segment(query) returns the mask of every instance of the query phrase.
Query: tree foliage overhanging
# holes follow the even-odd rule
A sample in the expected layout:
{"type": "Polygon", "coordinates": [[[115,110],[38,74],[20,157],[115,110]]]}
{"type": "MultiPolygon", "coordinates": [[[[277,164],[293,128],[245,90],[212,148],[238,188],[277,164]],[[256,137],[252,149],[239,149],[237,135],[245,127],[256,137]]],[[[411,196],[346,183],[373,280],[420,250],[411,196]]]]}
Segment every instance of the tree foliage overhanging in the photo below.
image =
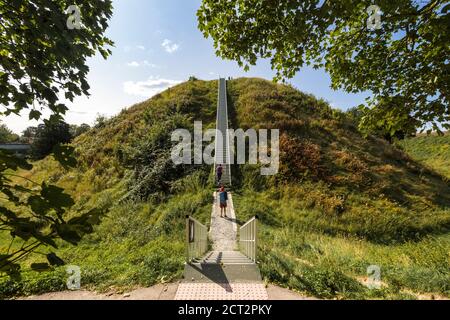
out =
{"type": "Polygon", "coordinates": [[[270,58],[272,67],[276,72],[275,80],[291,78],[306,64],[318,68],[324,68],[330,74],[332,88],[355,92],[369,91],[373,93],[366,106],[361,106],[364,112],[360,127],[367,131],[382,128],[392,135],[405,127],[430,125],[439,132],[440,126],[449,129],[450,113],[449,103],[450,69],[449,65],[450,47],[450,2],[442,0],[428,1],[399,0],[395,1],[381,0],[375,3],[379,7],[381,16],[380,28],[370,28],[368,8],[375,2],[368,0],[357,1],[349,0],[336,1],[300,0],[261,1],[256,0],[204,0],[197,14],[199,26],[205,37],[213,38],[217,56],[237,61],[246,70],[260,58],[270,58]]]}
{"type": "Polygon", "coordinates": [[[86,78],[89,70],[85,60],[98,52],[105,58],[109,56],[111,52],[108,46],[113,44],[111,40],[104,36],[110,18],[112,14],[112,0],[94,0],[90,1],[78,0],[36,0],[30,1],[12,0],[1,0],[0,5],[0,104],[4,107],[3,114],[8,115],[12,113],[18,114],[24,109],[30,109],[29,118],[38,120],[41,116],[43,107],[51,110],[53,118],[57,118],[66,112],[67,108],[60,98],[72,101],[76,96],[88,95],[89,85],[86,78]],[[81,28],[68,28],[68,19],[72,19],[74,13],[67,9],[72,5],[77,5],[80,11],[81,28]]]}
{"type": "MultiPolygon", "coordinates": [[[[106,59],[111,53],[109,46],[113,44],[104,34],[112,13],[112,0],[35,0],[31,1],[13,0],[0,0],[0,95],[1,115],[19,114],[24,110],[29,110],[29,119],[40,119],[44,110],[50,111],[51,117],[43,121],[47,125],[60,123],[67,109],[62,99],[72,101],[76,96],[88,95],[89,85],[86,78],[89,70],[85,60],[99,52],[106,59]],[[68,19],[72,22],[74,12],[68,9],[75,4],[80,10],[80,23],[74,28],[69,27],[68,19]]],[[[33,167],[24,159],[20,159],[7,151],[0,149],[0,193],[3,201],[0,206],[0,232],[7,232],[11,238],[11,243],[7,251],[0,252],[0,274],[6,273],[12,276],[20,276],[20,261],[41,246],[57,247],[57,240],[63,240],[76,245],[84,234],[92,232],[92,225],[98,223],[102,210],[95,209],[87,211],[81,209],[78,215],[69,219],[66,215],[74,203],[73,199],[59,187],[44,182],[38,183],[31,181],[33,188],[22,187],[20,179],[29,179],[16,174],[17,170],[29,170],[33,167]]],[[[66,168],[76,166],[76,161],[73,155],[74,147],[57,144],[52,149],[54,158],[66,168]]],[[[53,252],[46,254],[47,262],[32,265],[32,269],[41,270],[64,263],[53,252]]],[[[31,131],[26,135],[32,135],[31,131]]]]}

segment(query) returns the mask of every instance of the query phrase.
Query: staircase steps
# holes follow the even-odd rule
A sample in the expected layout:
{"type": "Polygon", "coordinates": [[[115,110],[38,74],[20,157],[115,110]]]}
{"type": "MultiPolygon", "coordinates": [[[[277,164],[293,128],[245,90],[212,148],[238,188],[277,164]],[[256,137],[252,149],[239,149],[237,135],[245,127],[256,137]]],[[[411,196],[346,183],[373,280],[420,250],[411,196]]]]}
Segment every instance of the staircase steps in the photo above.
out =
{"type": "Polygon", "coordinates": [[[215,158],[215,164],[214,169],[215,171],[219,163],[223,165],[223,172],[221,180],[221,183],[227,186],[231,186],[231,169],[230,162],[231,156],[230,151],[229,140],[227,136],[228,124],[227,98],[226,87],[226,80],[222,78],[219,79],[218,98],[217,114],[216,125],[216,129],[221,133],[221,137],[220,136],[216,137],[217,140],[221,138],[222,143],[221,149],[216,141],[215,158]]]}
{"type": "MultiPolygon", "coordinates": [[[[268,295],[257,264],[239,251],[233,251],[237,247],[237,228],[231,193],[229,193],[229,205],[227,209],[227,219],[219,216],[220,210],[217,200],[217,194],[215,192],[214,197],[209,235],[213,249],[204,256],[186,263],[182,280],[178,287],[175,300],[268,300],[268,295]]],[[[214,171],[220,163],[224,166],[221,183],[229,187],[231,186],[230,148],[228,139],[226,135],[228,127],[226,81],[222,77],[219,81],[216,129],[222,133],[222,145],[221,149],[216,141],[214,171]]]]}
{"type": "Polygon", "coordinates": [[[184,278],[182,282],[187,283],[195,282],[196,283],[259,283],[262,281],[259,269],[256,264],[241,253],[237,251],[211,251],[204,256],[203,258],[185,265],[184,278]]]}

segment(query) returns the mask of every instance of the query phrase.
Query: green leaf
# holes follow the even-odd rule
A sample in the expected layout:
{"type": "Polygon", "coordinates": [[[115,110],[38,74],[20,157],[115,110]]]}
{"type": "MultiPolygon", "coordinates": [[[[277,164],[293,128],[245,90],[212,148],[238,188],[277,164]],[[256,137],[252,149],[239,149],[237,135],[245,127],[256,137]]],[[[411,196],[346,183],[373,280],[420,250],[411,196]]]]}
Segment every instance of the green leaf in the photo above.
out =
{"type": "MultiPolygon", "coordinates": [[[[58,93],[64,92],[66,98],[72,101],[76,96],[88,95],[89,84],[87,78],[89,69],[87,65],[88,58],[100,53],[105,58],[112,53],[108,48],[114,43],[105,36],[108,21],[112,16],[112,1],[108,0],[92,2],[82,8],[83,30],[68,30],[66,23],[68,16],[65,10],[68,6],[67,1],[44,0],[35,1],[9,0],[0,2],[1,37],[0,58],[0,104],[5,107],[0,114],[4,116],[12,114],[21,115],[23,110],[27,108],[29,120],[42,119],[42,115],[51,110],[50,119],[44,119],[45,124],[60,123],[67,109],[58,93]],[[34,109],[33,104],[40,105],[39,111],[34,109]]],[[[60,220],[63,211],[73,205],[73,199],[60,188],[43,184],[39,195],[32,189],[13,184],[14,179],[4,174],[20,169],[29,170],[33,167],[25,159],[16,157],[12,152],[0,149],[0,191],[5,199],[4,206],[0,207],[0,217],[5,229],[10,230],[10,237],[19,237],[23,240],[35,239],[44,244],[56,247],[56,235],[45,235],[40,232],[49,228],[48,224],[52,219],[47,215],[55,213],[60,220]],[[30,212],[41,217],[31,219],[30,212]]],[[[33,156],[40,159],[48,155],[57,141],[65,143],[70,142],[70,134],[65,136],[62,129],[57,139],[35,139],[33,145],[33,156]]],[[[59,147],[54,152],[54,157],[66,168],[77,166],[72,147],[59,147]]],[[[5,272],[15,278],[20,278],[20,265],[7,260],[0,272],[5,272]]],[[[80,240],[75,228],[61,227],[59,231],[65,238],[74,243],[80,240]]],[[[55,255],[48,255],[47,260],[57,265],[61,262],[55,255]]],[[[48,268],[48,264],[32,264],[33,269],[43,270],[48,268]]],[[[3,134],[0,138],[7,137],[6,142],[11,138],[3,134]]],[[[80,5],[84,1],[74,1],[80,5]]]]}
{"type": "Polygon", "coordinates": [[[40,116],[42,115],[41,112],[40,112],[36,110],[31,110],[29,114],[29,120],[39,120],[40,116]]]}
{"type": "Polygon", "coordinates": [[[336,90],[342,89],[350,93],[369,92],[376,102],[385,101],[379,105],[378,111],[372,115],[371,121],[358,124],[362,129],[388,135],[404,132],[413,133],[431,120],[449,115],[448,83],[450,83],[448,62],[450,39],[449,32],[448,1],[426,1],[426,6],[417,5],[418,1],[326,1],[309,0],[295,1],[289,0],[267,1],[241,0],[203,0],[197,12],[198,27],[205,37],[211,37],[218,57],[236,61],[245,71],[259,59],[269,59],[274,73],[274,81],[284,81],[294,77],[306,63],[316,69],[324,67],[331,79],[331,87],[336,90]],[[366,11],[371,4],[376,4],[382,14],[380,30],[369,31],[366,24],[372,16],[366,11]],[[408,120],[395,115],[410,115],[408,120]]]}
{"type": "Polygon", "coordinates": [[[40,196],[37,195],[33,195],[28,198],[27,203],[30,207],[33,212],[39,215],[46,215],[51,208],[48,202],[40,196]]]}
{"type": "Polygon", "coordinates": [[[73,155],[74,151],[74,147],[70,146],[62,145],[57,144],[53,149],[52,152],[55,159],[57,161],[66,169],[76,167],[77,163],[76,159],[73,155]]]}
{"type": "Polygon", "coordinates": [[[42,185],[41,195],[51,207],[56,209],[65,208],[70,208],[74,203],[72,197],[68,194],[64,193],[64,189],[58,187],[53,185],[48,185],[44,183],[42,185]]]}
{"type": "Polygon", "coordinates": [[[9,221],[8,225],[11,229],[10,235],[13,237],[17,236],[26,241],[27,241],[37,234],[39,229],[41,226],[38,222],[34,221],[31,221],[29,217],[23,218],[21,218],[17,217],[9,221]]]}
{"type": "Polygon", "coordinates": [[[33,166],[30,164],[24,159],[16,156],[8,150],[0,149],[0,172],[9,169],[15,171],[19,168],[27,170],[31,170],[33,166]]]}

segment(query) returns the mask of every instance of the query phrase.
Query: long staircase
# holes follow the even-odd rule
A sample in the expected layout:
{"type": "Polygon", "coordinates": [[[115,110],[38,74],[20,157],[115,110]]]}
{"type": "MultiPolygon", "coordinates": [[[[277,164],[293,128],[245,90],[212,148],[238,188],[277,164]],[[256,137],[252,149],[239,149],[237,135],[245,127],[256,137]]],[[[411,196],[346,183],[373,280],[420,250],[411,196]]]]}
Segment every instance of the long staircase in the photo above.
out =
{"type": "MultiPolygon", "coordinates": [[[[229,198],[226,213],[227,217],[220,217],[218,194],[214,191],[210,227],[209,229],[191,216],[186,216],[186,261],[183,279],[178,288],[175,298],[177,300],[264,300],[268,299],[267,292],[261,278],[260,272],[256,262],[257,248],[257,216],[251,219],[238,228],[238,223],[233,205],[232,194],[228,192],[229,198]]],[[[226,94],[226,79],[219,79],[219,92],[217,110],[217,131],[223,132],[222,139],[223,144],[216,142],[215,159],[216,164],[222,163],[224,168],[221,183],[229,187],[231,186],[231,174],[229,156],[229,142],[226,134],[228,127],[228,122],[226,94]]]]}
{"type": "Polygon", "coordinates": [[[226,80],[222,78],[219,79],[218,92],[217,112],[216,123],[216,128],[215,153],[214,170],[216,170],[218,165],[222,163],[223,169],[223,174],[220,183],[227,186],[231,186],[231,161],[230,146],[228,134],[228,112],[227,101],[226,84],[226,80]]]}

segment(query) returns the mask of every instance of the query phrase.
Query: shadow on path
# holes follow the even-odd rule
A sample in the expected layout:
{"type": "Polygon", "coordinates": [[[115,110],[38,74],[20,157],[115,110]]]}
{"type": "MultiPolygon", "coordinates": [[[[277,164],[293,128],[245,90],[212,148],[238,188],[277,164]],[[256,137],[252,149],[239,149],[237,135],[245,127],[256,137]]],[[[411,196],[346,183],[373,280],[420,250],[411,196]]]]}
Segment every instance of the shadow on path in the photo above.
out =
{"type": "Polygon", "coordinates": [[[242,226],[244,223],[244,222],[236,218],[231,218],[227,216],[228,217],[224,217],[224,219],[228,220],[228,221],[236,223],[238,226],[242,226]]]}
{"type": "Polygon", "coordinates": [[[190,264],[191,267],[206,278],[219,285],[223,288],[228,292],[233,292],[229,281],[225,273],[221,264],[204,263],[200,263],[200,267],[194,264],[190,264]]]}

